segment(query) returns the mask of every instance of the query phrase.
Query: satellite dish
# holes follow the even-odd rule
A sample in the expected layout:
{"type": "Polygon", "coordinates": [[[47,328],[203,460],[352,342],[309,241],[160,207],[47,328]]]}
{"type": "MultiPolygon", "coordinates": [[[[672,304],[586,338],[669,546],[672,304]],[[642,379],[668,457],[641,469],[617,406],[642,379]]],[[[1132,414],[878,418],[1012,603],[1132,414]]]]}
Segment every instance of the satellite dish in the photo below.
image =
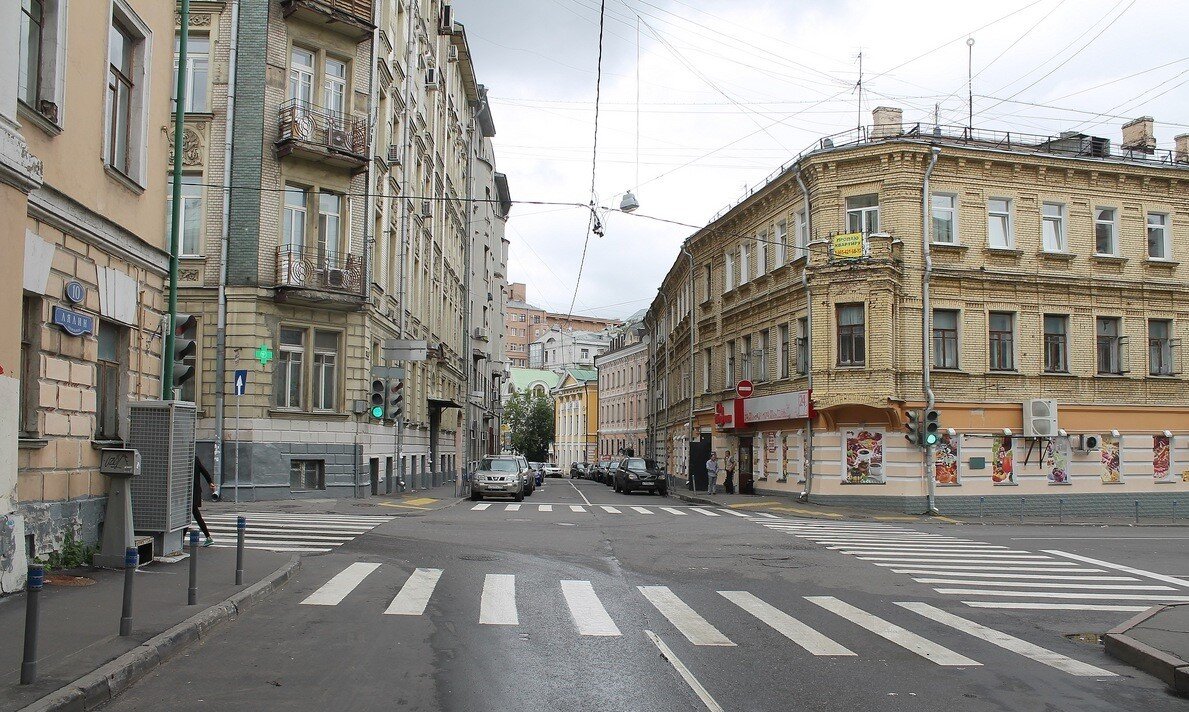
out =
{"type": "Polygon", "coordinates": [[[639,202],[632,192],[629,190],[622,197],[620,205],[620,209],[622,212],[629,213],[633,212],[639,208],[639,202]]]}

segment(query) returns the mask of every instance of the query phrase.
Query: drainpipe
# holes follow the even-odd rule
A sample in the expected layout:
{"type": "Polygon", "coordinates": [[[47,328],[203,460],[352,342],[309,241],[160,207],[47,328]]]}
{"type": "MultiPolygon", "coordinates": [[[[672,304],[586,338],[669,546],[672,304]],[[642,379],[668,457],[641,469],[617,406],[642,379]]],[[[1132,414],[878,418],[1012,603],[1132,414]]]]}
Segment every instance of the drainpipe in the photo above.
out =
{"type": "MultiPolygon", "coordinates": [[[[813,352],[811,340],[813,320],[813,306],[808,278],[809,259],[808,246],[812,232],[812,212],[810,202],[810,195],[799,168],[794,175],[805,201],[806,239],[806,253],[801,278],[806,304],[806,357],[807,387],[812,401],[813,377],[813,352]]],[[[814,436],[813,419],[807,416],[806,425],[805,489],[798,498],[799,501],[808,502],[810,497],[813,479],[814,436]]]]}
{"type": "MultiPolygon", "coordinates": [[[[923,392],[926,400],[926,409],[934,409],[935,399],[930,382],[931,368],[930,309],[930,280],[932,271],[931,246],[930,178],[941,151],[940,147],[934,146],[931,151],[930,161],[924,175],[922,205],[922,252],[924,260],[924,266],[922,286],[922,379],[923,392]]],[[[927,484],[928,513],[936,515],[940,513],[936,507],[935,486],[935,479],[932,472],[933,447],[930,443],[925,446],[924,476],[927,484]]]]}
{"type": "MultiPolygon", "coordinates": [[[[373,33],[370,57],[368,118],[370,124],[369,133],[369,159],[366,172],[365,191],[366,191],[363,230],[361,287],[369,314],[372,306],[372,268],[371,252],[377,240],[375,230],[375,208],[377,196],[374,188],[375,156],[378,149],[379,122],[378,118],[378,98],[379,88],[377,62],[377,52],[381,20],[381,10],[378,3],[373,9],[373,33]]],[[[353,447],[353,496],[358,499],[363,498],[362,484],[360,480],[361,450],[359,434],[360,417],[357,413],[354,417],[356,426],[353,447]]]]}
{"type": "MultiPolygon", "coordinates": [[[[222,186],[223,190],[222,221],[219,273],[216,338],[215,397],[215,433],[213,466],[222,486],[224,479],[222,454],[223,450],[225,411],[225,396],[227,296],[226,292],[228,269],[230,198],[232,157],[237,63],[239,18],[239,0],[233,0],[231,6],[231,24],[229,54],[229,63],[222,186]]],[[[236,432],[237,444],[241,433],[236,432]]]]}
{"type": "Polygon", "coordinates": [[[694,259],[692,253],[688,248],[688,240],[681,245],[681,252],[687,256],[689,261],[688,278],[689,320],[689,340],[690,390],[688,408],[688,435],[686,447],[686,465],[687,475],[692,482],[692,445],[694,430],[694,401],[696,390],[695,383],[695,330],[694,259]]]}
{"type": "MultiPolygon", "coordinates": [[[[467,198],[466,203],[466,232],[464,244],[464,262],[463,309],[464,329],[462,351],[464,362],[464,390],[463,429],[465,434],[464,458],[477,461],[479,452],[477,438],[479,434],[478,409],[471,402],[471,393],[473,389],[472,376],[474,369],[471,345],[473,282],[473,229],[472,224],[474,208],[474,161],[477,147],[482,145],[482,139],[476,140],[478,132],[477,115],[487,107],[486,97],[481,93],[479,103],[469,124],[469,134],[467,142],[468,153],[466,171],[467,198]],[[469,437],[471,423],[476,423],[475,436],[469,437]]],[[[456,482],[456,496],[462,497],[462,477],[457,477],[456,482]]]]}

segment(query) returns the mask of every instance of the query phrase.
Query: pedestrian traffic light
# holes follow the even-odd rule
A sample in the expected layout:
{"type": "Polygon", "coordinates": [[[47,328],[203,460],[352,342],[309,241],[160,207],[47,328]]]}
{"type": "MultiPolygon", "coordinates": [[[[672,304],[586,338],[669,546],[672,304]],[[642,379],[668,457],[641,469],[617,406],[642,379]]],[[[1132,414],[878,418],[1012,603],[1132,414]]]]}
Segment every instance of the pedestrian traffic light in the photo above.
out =
{"type": "Polygon", "coordinates": [[[398,421],[403,416],[403,380],[397,379],[390,379],[387,383],[387,399],[386,403],[388,420],[398,421]]]}
{"type": "Polygon", "coordinates": [[[385,400],[387,389],[387,383],[386,379],[373,377],[371,384],[369,403],[369,416],[375,420],[383,420],[385,412],[385,400]]]}
{"type": "Polygon", "coordinates": [[[906,413],[905,436],[909,443],[915,446],[920,447],[924,445],[921,418],[921,411],[917,410],[910,410],[906,413]]]}
{"type": "Polygon", "coordinates": [[[937,410],[930,408],[925,411],[924,416],[924,440],[923,445],[927,447],[936,445],[939,441],[940,436],[939,427],[939,414],[937,410]]]}
{"type": "Polygon", "coordinates": [[[172,382],[172,389],[179,389],[194,376],[194,367],[184,361],[193,356],[196,352],[197,321],[194,315],[177,313],[174,318],[174,328],[172,382]]]}

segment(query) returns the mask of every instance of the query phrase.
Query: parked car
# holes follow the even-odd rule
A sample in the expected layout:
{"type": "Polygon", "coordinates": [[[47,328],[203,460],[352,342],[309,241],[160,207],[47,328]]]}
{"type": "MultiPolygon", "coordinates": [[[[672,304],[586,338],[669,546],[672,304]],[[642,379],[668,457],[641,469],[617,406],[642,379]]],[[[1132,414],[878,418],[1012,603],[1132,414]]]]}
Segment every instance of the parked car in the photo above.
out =
{"type": "Polygon", "coordinates": [[[555,463],[544,463],[542,468],[543,476],[544,477],[562,478],[562,469],[555,463]]]}
{"type": "Polygon", "coordinates": [[[522,456],[517,456],[523,468],[523,475],[525,482],[525,496],[531,496],[535,490],[538,482],[536,470],[534,470],[528,461],[522,456]]]}
{"type": "Polygon", "coordinates": [[[617,458],[609,461],[605,469],[602,482],[608,486],[614,487],[615,479],[615,474],[619,467],[622,460],[617,458]]]}
{"type": "Polygon", "coordinates": [[[571,479],[576,478],[582,478],[584,471],[584,467],[589,463],[579,462],[575,462],[570,465],[569,476],[571,479]]]}
{"type": "Polygon", "coordinates": [[[593,479],[594,473],[594,464],[589,462],[577,462],[572,464],[570,471],[570,478],[589,479],[593,479]]]}
{"type": "Polygon", "coordinates": [[[667,493],[667,480],[666,473],[660,469],[655,461],[642,458],[630,457],[620,461],[618,468],[614,472],[614,491],[630,494],[634,491],[639,490],[655,492],[664,497],[667,493]]]}
{"type": "Polygon", "coordinates": [[[593,463],[590,478],[595,481],[603,483],[610,460],[609,459],[601,459],[593,463]]]}
{"type": "Polygon", "coordinates": [[[525,496],[528,467],[526,461],[517,456],[495,456],[482,459],[471,479],[471,501],[477,501],[489,496],[509,497],[518,502],[523,500],[525,496]]]}

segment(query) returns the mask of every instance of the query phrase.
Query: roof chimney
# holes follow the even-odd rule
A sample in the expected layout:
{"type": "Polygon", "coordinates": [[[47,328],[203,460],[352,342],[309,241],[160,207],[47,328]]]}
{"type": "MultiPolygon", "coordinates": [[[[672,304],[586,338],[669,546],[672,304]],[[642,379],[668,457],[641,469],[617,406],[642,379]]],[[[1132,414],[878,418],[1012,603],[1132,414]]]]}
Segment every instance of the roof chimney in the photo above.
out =
{"type": "Polygon", "coordinates": [[[1175,155],[1174,160],[1178,163],[1189,163],[1189,134],[1182,134],[1174,137],[1175,145],[1175,155]]]}
{"type": "Polygon", "coordinates": [[[1129,122],[1122,127],[1123,138],[1121,148],[1126,151],[1136,151],[1149,154],[1155,153],[1156,141],[1154,134],[1154,119],[1148,116],[1135,119],[1129,122]]]}
{"type": "Polygon", "coordinates": [[[902,118],[903,110],[899,108],[882,106],[874,109],[873,114],[874,127],[872,133],[872,138],[880,138],[899,135],[903,132],[902,118]]]}

